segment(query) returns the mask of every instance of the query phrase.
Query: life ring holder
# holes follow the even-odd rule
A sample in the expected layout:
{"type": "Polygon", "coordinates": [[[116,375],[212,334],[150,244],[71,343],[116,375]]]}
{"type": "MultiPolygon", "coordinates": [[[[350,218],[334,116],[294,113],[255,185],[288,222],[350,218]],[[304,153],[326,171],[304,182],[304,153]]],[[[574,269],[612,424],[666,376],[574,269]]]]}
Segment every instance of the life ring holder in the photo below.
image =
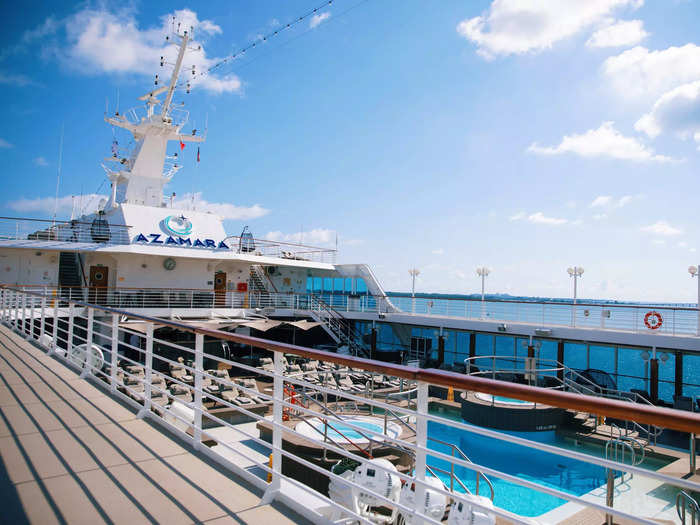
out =
{"type": "Polygon", "coordinates": [[[644,323],[647,328],[651,330],[656,330],[660,328],[663,323],[663,319],[660,313],[653,310],[646,313],[644,317],[644,323]]]}

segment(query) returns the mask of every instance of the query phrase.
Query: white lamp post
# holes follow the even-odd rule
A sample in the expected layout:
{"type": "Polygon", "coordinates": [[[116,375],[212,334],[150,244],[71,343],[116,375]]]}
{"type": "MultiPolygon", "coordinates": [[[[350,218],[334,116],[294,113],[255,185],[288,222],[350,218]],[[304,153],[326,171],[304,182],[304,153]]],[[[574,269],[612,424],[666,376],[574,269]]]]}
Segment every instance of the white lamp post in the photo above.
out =
{"type": "Polygon", "coordinates": [[[573,307],[572,308],[572,327],[573,325],[575,328],[576,318],[577,289],[577,279],[583,275],[584,269],[580,267],[575,266],[567,268],[567,272],[571,278],[572,276],[574,280],[573,307]]]}
{"type": "Polygon", "coordinates": [[[409,269],[409,273],[412,277],[412,313],[415,313],[415,281],[416,277],[420,274],[420,270],[416,268],[409,269]]]}
{"type": "Polygon", "coordinates": [[[698,301],[697,305],[698,311],[698,316],[697,329],[696,334],[700,337],[700,275],[699,273],[700,269],[700,265],[696,266],[689,266],[688,271],[692,277],[698,277],[698,301]]]}
{"type": "Polygon", "coordinates": [[[485,313],[485,279],[490,273],[490,269],[484,266],[485,267],[478,267],[476,270],[477,275],[481,277],[481,303],[482,301],[481,308],[481,317],[483,320],[485,313]]]}

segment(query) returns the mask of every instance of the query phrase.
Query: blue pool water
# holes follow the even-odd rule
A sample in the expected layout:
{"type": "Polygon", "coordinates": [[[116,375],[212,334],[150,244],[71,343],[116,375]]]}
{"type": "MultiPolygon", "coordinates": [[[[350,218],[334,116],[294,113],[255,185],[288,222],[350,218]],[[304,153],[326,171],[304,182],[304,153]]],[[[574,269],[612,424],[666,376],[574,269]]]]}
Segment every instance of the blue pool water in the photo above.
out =
{"type": "MultiPolygon", "coordinates": [[[[341,423],[333,422],[328,424],[327,437],[336,441],[344,440],[346,438],[352,440],[360,440],[364,438],[358,431],[341,423]],[[335,430],[331,429],[332,426],[335,430]]],[[[354,420],[352,425],[379,433],[383,433],[383,428],[379,425],[371,422],[359,420],[354,420]]],[[[322,432],[324,431],[324,426],[321,422],[317,424],[315,424],[316,428],[322,432]]]]}
{"type": "Polygon", "coordinates": [[[531,402],[523,400],[506,397],[502,396],[499,396],[495,395],[497,396],[492,396],[494,401],[499,402],[509,403],[520,404],[532,404],[531,402]]]}
{"type": "MultiPolygon", "coordinates": [[[[605,469],[599,466],[500,441],[433,422],[429,422],[428,432],[430,436],[448,443],[454,443],[474,462],[512,475],[578,496],[585,494],[605,483],[605,469]]],[[[495,488],[495,505],[520,515],[530,517],[538,516],[561,505],[567,501],[489,476],[495,488]]],[[[511,432],[510,434],[532,440],[566,448],[573,448],[553,432],[511,432]]],[[[456,465],[455,473],[470,490],[476,492],[476,473],[456,465]]],[[[450,472],[449,464],[445,461],[429,456],[427,464],[450,472]]],[[[429,448],[450,455],[450,447],[429,440],[429,448]]],[[[480,486],[480,495],[490,496],[488,488],[482,479],[480,486]]],[[[577,451],[600,455],[601,450],[577,448],[577,451]]],[[[651,468],[660,468],[661,462],[655,465],[647,461],[644,466],[651,468]]],[[[438,474],[449,486],[449,475],[438,474]]]]}

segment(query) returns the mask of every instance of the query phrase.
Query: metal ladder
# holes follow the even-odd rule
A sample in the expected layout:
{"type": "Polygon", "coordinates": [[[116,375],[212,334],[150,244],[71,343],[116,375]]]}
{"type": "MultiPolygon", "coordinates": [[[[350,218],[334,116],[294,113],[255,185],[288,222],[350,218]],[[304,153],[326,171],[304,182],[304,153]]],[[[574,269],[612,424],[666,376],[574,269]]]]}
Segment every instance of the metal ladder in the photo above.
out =
{"type": "MultiPolygon", "coordinates": [[[[455,482],[466,494],[474,494],[455,473],[455,466],[454,462],[450,462],[450,472],[435,466],[426,466],[426,468],[433,476],[438,477],[434,471],[440,472],[450,477],[450,482],[449,487],[443,482],[445,489],[451,492],[455,492],[455,482]]],[[[457,445],[440,440],[431,436],[427,436],[428,441],[429,440],[450,448],[450,455],[461,459],[473,465],[473,462],[457,445]]],[[[491,502],[495,497],[495,492],[493,483],[482,471],[475,471],[476,477],[476,491],[475,495],[479,495],[480,491],[480,480],[482,479],[489,488],[491,502]]],[[[389,416],[416,434],[416,429],[401,417],[389,409],[385,409],[384,418],[384,432],[387,433],[387,424],[389,420],[389,416]]]]}
{"type": "Polygon", "coordinates": [[[700,507],[697,501],[686,492],[681,490],[676,497],[676,509],[680,520],[683,525],[696,525],[700,524],[700,507]]]}

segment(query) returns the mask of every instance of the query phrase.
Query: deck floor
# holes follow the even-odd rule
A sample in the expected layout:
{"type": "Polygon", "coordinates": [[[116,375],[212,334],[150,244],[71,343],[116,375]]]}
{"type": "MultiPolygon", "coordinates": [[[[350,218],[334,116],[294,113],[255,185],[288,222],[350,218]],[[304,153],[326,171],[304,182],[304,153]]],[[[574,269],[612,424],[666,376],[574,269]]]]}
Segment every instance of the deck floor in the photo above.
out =
{"type": "Polygon", "coordinates": [[[10,523],[157,523],[276,523],[310,523],[281,504],[261,505],[259,491],[234,475],[216,466],[178,440],[137,417],[134,411],[115,400],[100,388],[82,379],[74,372],[4,326],[0,326],[0,498],[3,515],[0,521],[10,523]]]}

